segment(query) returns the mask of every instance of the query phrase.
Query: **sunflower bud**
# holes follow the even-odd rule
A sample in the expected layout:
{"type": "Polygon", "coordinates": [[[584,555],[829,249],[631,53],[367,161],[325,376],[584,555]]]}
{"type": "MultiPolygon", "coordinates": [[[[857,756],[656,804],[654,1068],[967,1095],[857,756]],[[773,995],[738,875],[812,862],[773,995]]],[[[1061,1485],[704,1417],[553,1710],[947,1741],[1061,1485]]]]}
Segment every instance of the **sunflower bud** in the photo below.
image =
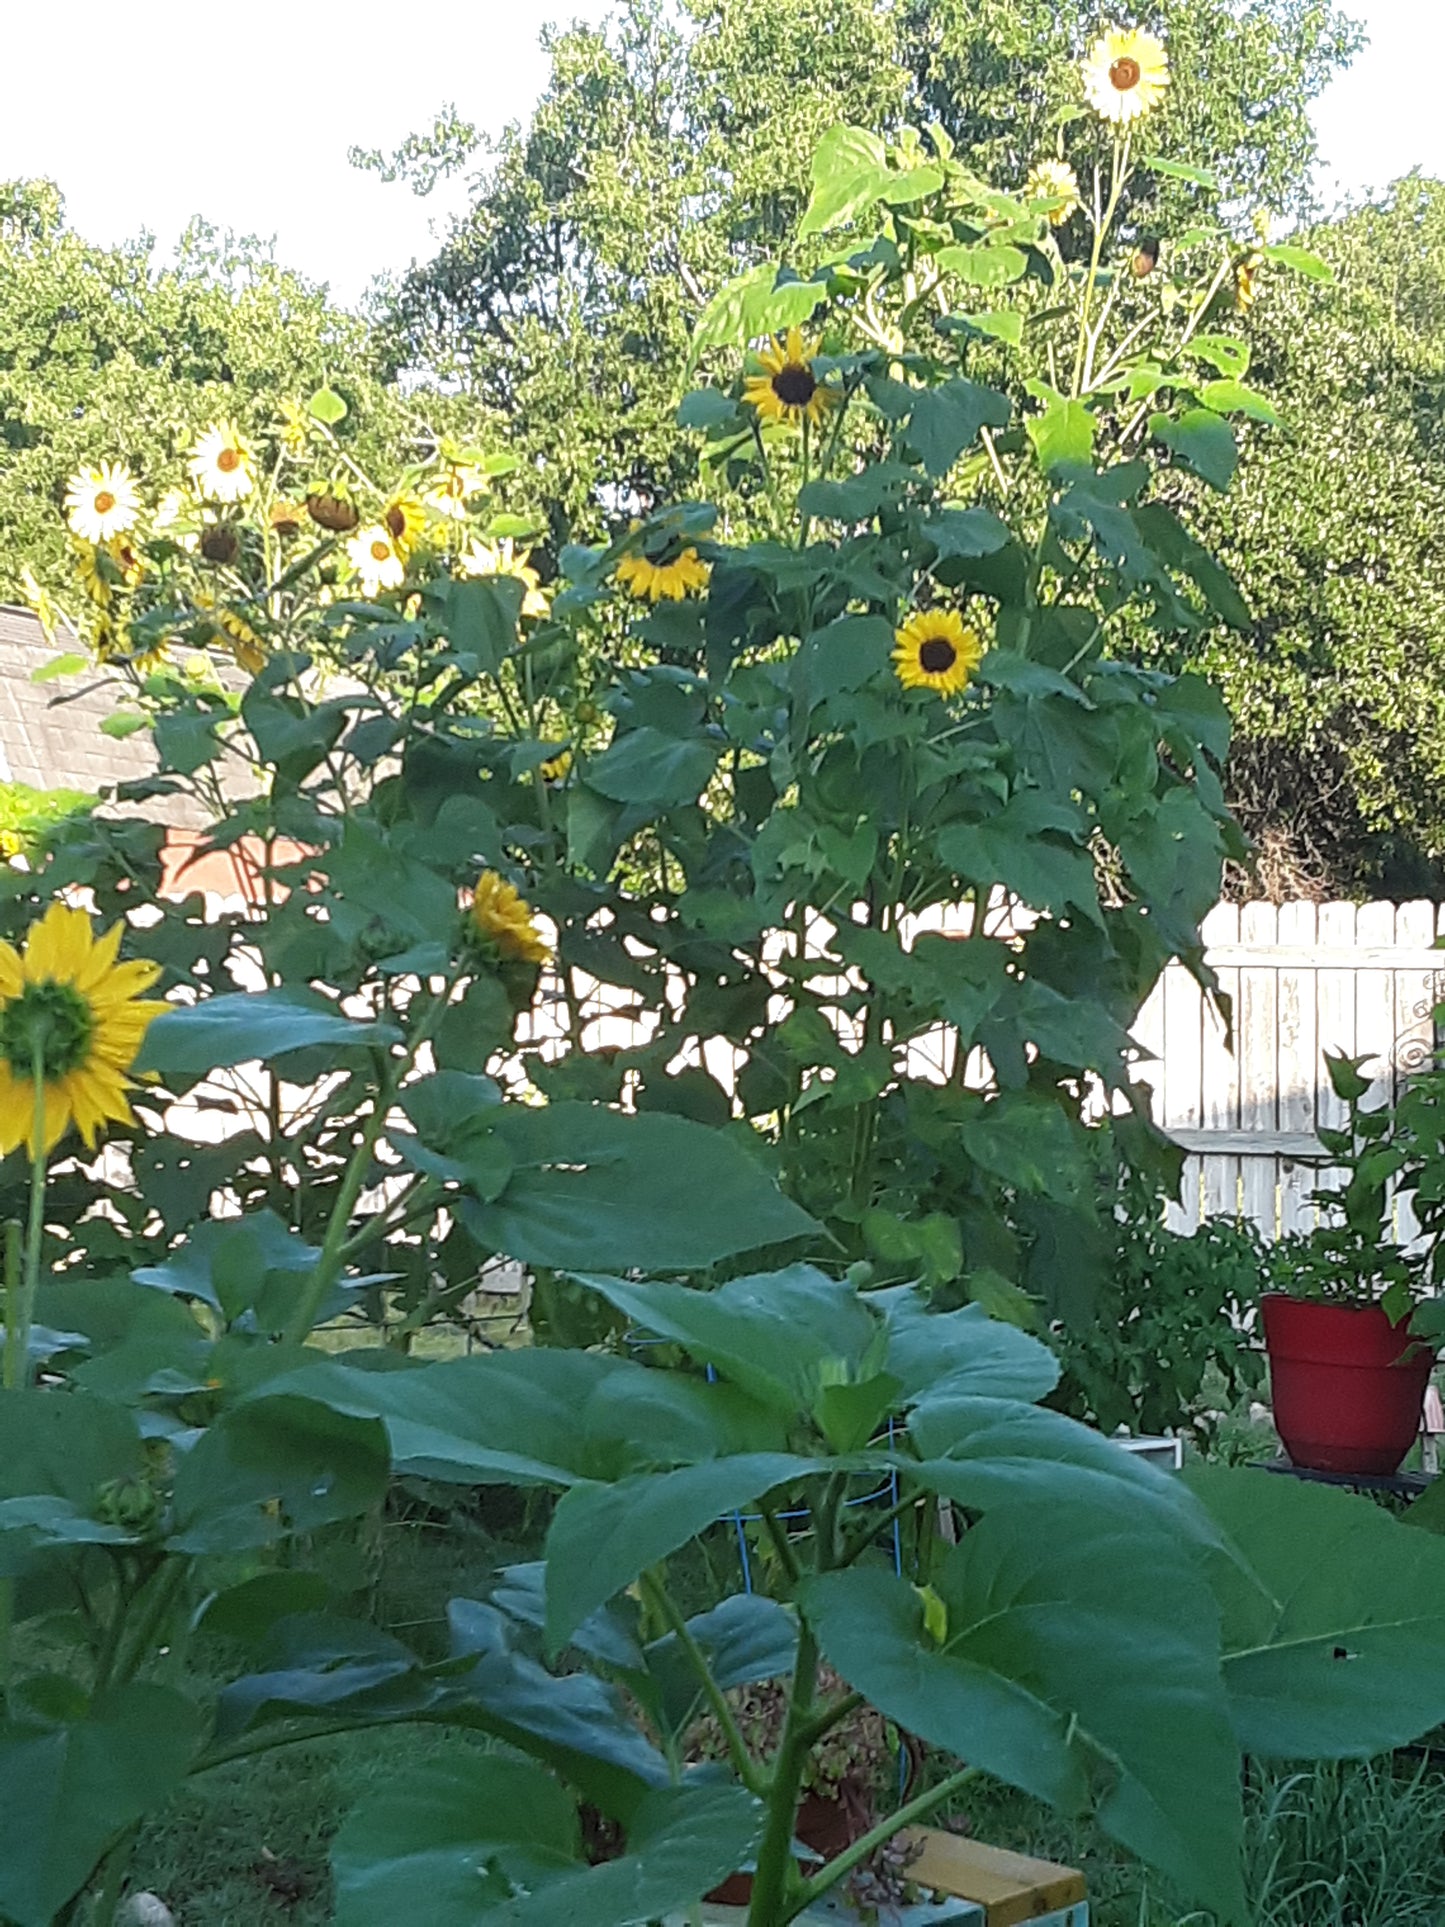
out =
{"type": "Polygon", "coordinates": [[[309,493],[306,499],[307,510],[315,524],[332,533],[346,533],[356,528],[360,518],[354,504],[340,496],[327,493],[309,493]]]}
{"type": "Polygon", "coordinates": [[[1160,242],[1158,237],[1142,237],[1139,247],[1131,259],[1131,271],[1134,277],[1139,280],[1147,279],[1154,271],[1158,265],[1160,254],[1160,242]]]}
{"type": "Polygon", "coordinates": [[[115,1478],[105,1482],[97,1490],[93,1504],[93,1512],[96,1519],[135,1536],[150,1536],[160,1525],[161,1503],[155,1491],[142,1479],[115,1478]]]}
{"type": "Polygon", "coordinates": [[[200,541],[201,554],[207,561],[220,565],[231,565],[239,553],[239,540],[234,526],[226,522],[207,527],[202,534],[200,541]]]}

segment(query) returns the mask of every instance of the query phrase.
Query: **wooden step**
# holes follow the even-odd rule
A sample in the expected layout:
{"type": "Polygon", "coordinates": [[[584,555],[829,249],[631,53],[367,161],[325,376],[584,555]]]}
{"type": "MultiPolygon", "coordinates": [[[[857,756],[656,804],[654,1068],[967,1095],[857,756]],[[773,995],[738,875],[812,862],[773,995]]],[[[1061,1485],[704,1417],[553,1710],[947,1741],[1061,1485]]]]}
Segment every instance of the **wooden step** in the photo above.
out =
{"type": "Polygon", "coordinates": [[[984,1909],[987,1927],[1025,1927],[1045,1915],[1059,1912],[1086,1901],[1086,1880],[1077,1870],[1026,1856],[934,1828],[910,1829],[899,1836],[902,1843],[922,1850],[908,1865],[907,1877],[924,1889],[975,1902],[984,1909]]]}

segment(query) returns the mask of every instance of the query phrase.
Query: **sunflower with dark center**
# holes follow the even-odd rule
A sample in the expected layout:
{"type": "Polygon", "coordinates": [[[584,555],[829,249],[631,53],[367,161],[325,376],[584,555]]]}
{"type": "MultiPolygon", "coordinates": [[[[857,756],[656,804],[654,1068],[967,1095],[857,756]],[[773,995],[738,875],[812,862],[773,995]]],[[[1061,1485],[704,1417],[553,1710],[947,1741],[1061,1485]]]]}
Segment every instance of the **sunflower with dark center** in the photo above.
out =
{"type": "Polygon", "coordinates": [[[757,359],[765,373],[746,377],[742,399],[755,409],[764,423],[822,423],[842,396],[819,379],[814,364],[819,352],[820,342],[805,343],[800,329],[794,325],[781,340],[775,340],[758,352],[757,359]]]}
{"type": "Polygon", "coordinates": [[[1082,79],[1086,100],[1103,118],[1123,127],[1158,107],[1170,82],[1167,51],[1162,41],[1147,30],[1110,28],[1095,40],[1083,64],[1082,79]]]}
{"type": "Polygon", "coordinates": [[[895,675],[905,690],[924,689],[942,697],[958,694],[969,686],[985,652],[978,633],[965,625],[958,611],[938,609],[913,613],[896,631],[892,658],[895,675]]]}
{"type": "Polygon", "coordinates": [[[651,556],[641,550],[623,554],[615,564],[615,577],[639,601],[681,601],[694,592],[700,592],[707,587],[710,572],[708,563],[701,558],[695,548],[674,537],[651,556]]]}
{"type": "Polygon", "coordinates": [[[21,1145],[50,1152],[73,1122],[89,1149],[107,1122],[133,1123],[127,1092],[133,1087],[129,1074],[148,1026],[167,1006],[141,997],[160,975],[159,966],[146,960],[116,961],[125,926],[119,921],[97,939],[87,912],[54,902],[30,931],[23,952],[0,942],[0,1151],[7,1154],[21,1145]],[[39,1109],[40,1145],[34,1143],[39,1109]]]}

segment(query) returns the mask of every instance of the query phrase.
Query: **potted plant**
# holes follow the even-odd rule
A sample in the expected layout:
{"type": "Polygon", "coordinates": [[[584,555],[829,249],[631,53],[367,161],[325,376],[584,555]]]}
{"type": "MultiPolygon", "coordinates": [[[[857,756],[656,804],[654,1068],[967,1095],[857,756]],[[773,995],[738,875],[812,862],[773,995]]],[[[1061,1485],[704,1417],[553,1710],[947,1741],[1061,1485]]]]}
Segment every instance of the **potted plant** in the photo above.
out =
{"type": "Polygon", "coordinates": [[[1284,1238],[1274,1248],[1267,1271],[1273,1285],[1261,1302],[1275,1423],[1289,1457],[1297,1466],[1334,1473],[1388,1476],[1396,1471],[1418,1433],[1423,1399],[1435,1359],[1440,1307],[1426,1299],[1429,1279],[1425,1252],[1401,1245],[1392,1233],[1393,1192],[1408,1182],[1412,1156],[1390,1107],[1362,1108],[1371,1081],[1361,1074],[1363,1059],[1325,1053],[1333,1089],[1349,1108],[1344,1127],[1319,1130],[1320,1139],[1347,1180],[1342,1189],[1317,1189],[1311,1196],[1324,1216],[1308,1233],[1284,1238]]]}

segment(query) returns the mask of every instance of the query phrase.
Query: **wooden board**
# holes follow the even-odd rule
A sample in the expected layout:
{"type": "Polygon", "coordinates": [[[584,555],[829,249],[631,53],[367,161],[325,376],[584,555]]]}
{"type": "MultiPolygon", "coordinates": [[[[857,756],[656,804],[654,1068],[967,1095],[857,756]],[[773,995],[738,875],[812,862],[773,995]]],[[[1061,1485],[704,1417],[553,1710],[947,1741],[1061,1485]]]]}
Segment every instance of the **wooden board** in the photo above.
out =
{"type": "Polygon", "coordinates": [[[1085,1878],[1077,1870],[1025,1856],[937,1829],[911,1829],[899,1836],[906,1846],[922,1846],[922,1853],[908,1865],[908,1878],[925,1888],[982,1905],[988,1927],[1023,1927],[1043,1915],[1084,1901],[1087,1893],[1085,1878]]]}

